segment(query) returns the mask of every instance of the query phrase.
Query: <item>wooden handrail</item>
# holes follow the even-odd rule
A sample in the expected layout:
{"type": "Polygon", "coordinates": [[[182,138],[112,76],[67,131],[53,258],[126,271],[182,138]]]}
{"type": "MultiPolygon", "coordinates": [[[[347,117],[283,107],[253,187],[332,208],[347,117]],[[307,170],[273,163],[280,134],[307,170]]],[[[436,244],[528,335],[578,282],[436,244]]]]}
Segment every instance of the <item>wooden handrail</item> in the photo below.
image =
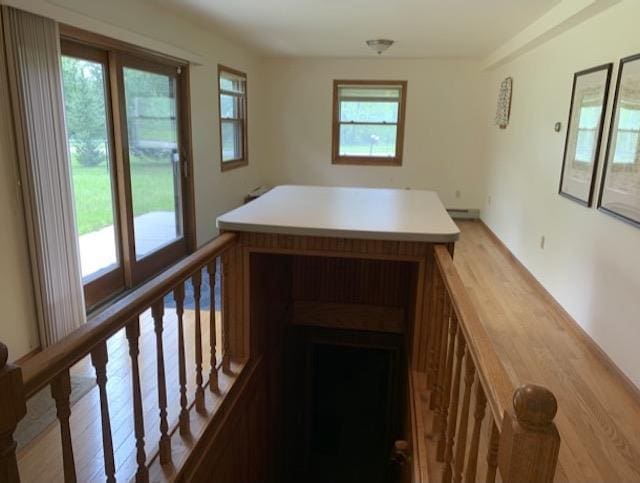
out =
{"type": "Polygon", "coordinates": [[[479,376],[485,389],[488,402],[497,425],[501,426],[505,410],[511,407],[511,403],[513,396],[514,386],[499,358],[457,271],[454,266],[452,258],[446,246],[438,244],[435,248],[435,259],[450,297],[451,302],[473,359],[479,376]]]}
{"type": "Polygon", "coordinates": [[[481,433],[487,402],[491,410],[491,435],[487,455],[487,482],[494,483],[497,470],[505,483],[550,482],[554,479],[560,442],[560,437],[553,420],[557,411],[557,402],[552,392],[541,386],[529,384],[515,388],[498,356],[457,271],[447,247],[437,244],[434,248],[435,268],[428,313],[430,324],[426,381],[430,396],[430,409],[434,410],[432,434],[437,437],[436,460],[443,463],[442,482],[476,481],[481,433]],[[471,405],[472,391],[476,401],[471,405]]]}
{"type": "Polygon", "coordinates": [[[90,318],[85,324],[53,346],[32,357],[22,365],[25,399],[29,398],[51,381],[54,377],[80,360],[88,354],[99,344],[123,328],[130,320],[149,308],[154,302],[162,297],[179,283],[187,278],[196,270],[235,244],[238,235],[232,233],[224,233],[195,252],[90,318]]]}

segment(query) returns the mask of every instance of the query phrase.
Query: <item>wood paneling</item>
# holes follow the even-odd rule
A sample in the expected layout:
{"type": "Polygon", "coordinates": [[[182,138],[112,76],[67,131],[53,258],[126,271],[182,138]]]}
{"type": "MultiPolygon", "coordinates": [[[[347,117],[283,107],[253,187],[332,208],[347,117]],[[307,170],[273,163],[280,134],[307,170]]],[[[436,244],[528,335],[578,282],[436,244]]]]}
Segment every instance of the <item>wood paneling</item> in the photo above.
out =
{"type": "MultiPolygon", "coordinates": [[[[366,275],[365,267],[371,267],[373,261],[392,261],[396,263],[395,268],[389,268],[390,272],[396,271],[398,275],[403,271],[401,262],[414,262],[409,270],[405,270],[400,279],[407,291],[403,294],[392,288],[396,298],[394,302],[408,307],[407,314],[409,353],[413,367],[424,372],[426,365],[426,345],[428,337],[428,317],[430,286],[428,282],[432,273],[434,263],[433,254],[433,244],[421,242],[406,242],[317,237],[254,233],[240,233],[239,245],[244,246],[249,253],[272,253],[301,256],[305,258],[321,257],[350,259],[344,266],[358,267],[357,260],[365,260],[360,267],[360,274],[366,275]]],[[[351,291],[356,287],[377,287],[370,281],[351,280],[342,282],[344,286],[351,285],[351,291]]],[[[318,295],[318,290],[322,290],[309,274],[306,278],[311,281],[310,287],[316,287],[314,295],[318,295]]],[[[354,302],[340,294],[338,302],[354,302]]],[[[326,294],[330,295],[329,290],[333,290],[335,299],[338,291],[328,287],[326,294]]],[[[307,261],[307,267],[323,263],[307,261]]],[[[366,301],[368,296],[360,294],[358,300],[366,301]]],[[[331,283],[342,283],[336,279],[331,283]]],[[[391,295],[381,294],[388,299],[391,295]]],[[[249,304],[249,296],[245,302],[249,304]]]]}
{"type": "Polygon", "coordinates": [[[266,423],[269,419],[267,399],[267,380],[264,360],[260,357],[253,366],[246,368],[230,396],[221,410],[217,412],[215,417],[200,436],[195,450],[176,476],[176,481],[212,481],[242,483],[247,483],[277,481],[269,478],[270,462],[265,457],[269,450],[266,423]]]}
{"type": "Polygon", "coordinates": [[[351,330],[363,330],[379,332],[387,332],[401,334],[405,333],[405,312],[403,308],[326,302],[304,301],[295,301],[293,305],[291,324],[351,330]]]}
{"type": "Polygon", "coordinates": [[[411,292],[410,287],[414,265],[408,262],[398,262],[383,260],[349,259],[342,257],[334,257],[330,258],[320,257],[298,256],[293,260],[293,299],[301,300],[382,306],[401,307],[407,306],[411,292]]]}
{"type": "MultiPolygon", "coordinates": [[[[237,383],[232,395],[205,430],[178,476],[176,481],[212,481],[246,483],[280,481],[280,461],[284,456],[281,445],[282,405],[282,383],[285,316],[290,305],[291,295],[291,261],[289,257],[262,254],[250,256],[251,274],[251,310],[249,316],[251,332],[251,359],[237,383]]],[[[232,257],[227,263],[237,263],[240,257],[231,253],[232,257]]],[[[236,285],[235,279],[228,280],[233,290],[236,285]]],[[[243,337],[236,337],[236,344],[243,337]]]]}

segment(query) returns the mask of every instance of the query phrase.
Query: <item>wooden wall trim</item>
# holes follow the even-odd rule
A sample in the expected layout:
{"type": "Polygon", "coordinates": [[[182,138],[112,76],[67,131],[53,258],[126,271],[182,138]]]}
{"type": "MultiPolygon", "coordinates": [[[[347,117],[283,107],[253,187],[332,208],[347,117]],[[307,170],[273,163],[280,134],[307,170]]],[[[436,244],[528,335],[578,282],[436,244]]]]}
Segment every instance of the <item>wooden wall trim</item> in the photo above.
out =
{"type": "Polygon", "coordinates": [[[636,386],[631,380],[610,357],[597,343],[578,323],[541,283],[512,252],[481,218],[477,221],[499,248],[501,252],[513,262],[519,272],[534,286],[541,297],[559,311],[568,328],[586,345],[588,350],[604,365],[607,370],[620,378],[626,391],[634,398],[640,402],[640,387],[636,386]]]}

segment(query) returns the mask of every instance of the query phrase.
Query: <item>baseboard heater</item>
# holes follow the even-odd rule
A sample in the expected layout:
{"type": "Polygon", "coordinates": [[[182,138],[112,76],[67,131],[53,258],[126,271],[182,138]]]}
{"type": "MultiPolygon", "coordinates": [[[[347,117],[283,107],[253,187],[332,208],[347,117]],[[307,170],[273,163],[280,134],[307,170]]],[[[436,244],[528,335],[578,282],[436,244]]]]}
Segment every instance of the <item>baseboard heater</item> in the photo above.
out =
{"type": "Polygon", "coordinates": [[[479,209],[447,209],[447,211],[451,217],[451,218],[456,219],[479,219],[479,209]]]}

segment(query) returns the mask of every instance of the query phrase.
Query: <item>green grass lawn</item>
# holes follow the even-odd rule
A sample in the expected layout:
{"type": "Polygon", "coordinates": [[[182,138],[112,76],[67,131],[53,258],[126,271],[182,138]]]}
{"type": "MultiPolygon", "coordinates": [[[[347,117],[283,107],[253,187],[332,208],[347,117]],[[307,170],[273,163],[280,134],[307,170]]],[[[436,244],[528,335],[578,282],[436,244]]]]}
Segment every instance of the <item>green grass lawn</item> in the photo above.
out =
{"type": "MultiPolygon", "coordinates": [[[[72,173],[78,229],[80,235],[92,232],[114,223],[113,198],[107,164],[103,164],[93,167],[86,167],[79,164],[72,155],[72,173]]],[[[144,162],[140,160],[132,159],[131,170],[134,216],[154,211],[174,211],[174,204],[173,169],[169,163],[159,165],[144,162]]]]}

